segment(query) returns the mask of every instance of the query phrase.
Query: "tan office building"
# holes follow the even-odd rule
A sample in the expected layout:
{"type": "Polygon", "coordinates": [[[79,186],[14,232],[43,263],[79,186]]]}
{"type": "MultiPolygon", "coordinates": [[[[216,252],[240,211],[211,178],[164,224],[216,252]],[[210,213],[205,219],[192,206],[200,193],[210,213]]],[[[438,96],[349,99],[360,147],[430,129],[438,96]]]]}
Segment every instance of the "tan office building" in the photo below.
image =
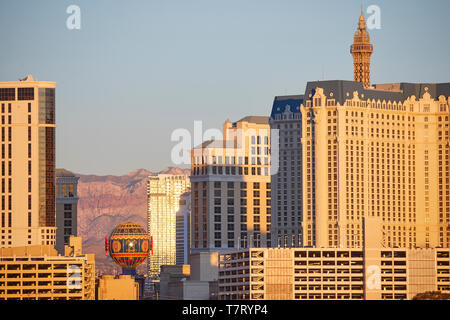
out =
{"type": "Polygon", "coordinates": [[[59,255],[53,246],[41,245],[0,249],[0,300],[95,300],[95,259],[93,254],[81,254],[81,238],[70,237],[70,246],[66,246],[64,255],[59,255]]]}
{"type": "Polygon", "coordinates": [[[254,246],[261,247],[270,246],[271,211],[270,194],[270,129],[267,117],[250,116],[233,123],[226,121],[223,126],[223,140],[213,140],[205,142],[191,151],[191,180],[192,184],[191,199],[191,252],[214,252],[229,248],[248,247],[254,246]]]}
{"type": "Polygon", "coordinates": [[[139,300],[139,285],[132,276],[128,275],[120,275],[116,277],[112,275],[103,275],[99,280],[98,284],[97,293],[97,300],[139,300]]]}
{"type": "Polygon", "coordinates": [[[219,255],[219,300],[364,300],[408,300],[414,298],[417,294],[431,291],[450,292],[450,249],[368,249],[364,252],[360,249],[316,248],[262,249],[253,248],[245,250],[224,252],[219,255]]]}
{"type": "Polygon", "coordinates": [[[24,79],[16,82],[0,82],[1,134],[1,177],[0,248],[6,248],[33,245],[54,245],[56,241],[55,206],[55,82],[35,81],[32,76],[28,76],[24,79]]]}
{"type": "Polygon", "coordinates": [[[180,208],[180,200],[182,195],[189,190],[190,186],[189,176],[160,174],[154,177],[149,177],[148,186],[148,232],[152,240],[153,248],[152,252],[148,258],[148,263],[149,269],[148,273],[150,278],[158,277],[160,273],[160,269],[162,265],[176,265],[176,215],[180,208]]]}
{"type": "Polygon", "coordinates": [[[56,169],[56,222],[57,226],[56,235],[56,250],[61,254],[63,254],[65,245],[69,245],[70,236],[77,236],[77,208],[78,204],[77,185],[79,178],[72,173],[64,169],[56,169]]]}

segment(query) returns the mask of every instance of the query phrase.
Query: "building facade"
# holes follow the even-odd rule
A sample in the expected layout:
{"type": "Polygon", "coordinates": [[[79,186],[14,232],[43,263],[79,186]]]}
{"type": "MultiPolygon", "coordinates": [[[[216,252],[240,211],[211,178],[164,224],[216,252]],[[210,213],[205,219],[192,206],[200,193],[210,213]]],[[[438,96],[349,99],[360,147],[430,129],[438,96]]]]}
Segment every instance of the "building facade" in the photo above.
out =
{"type": "Polygon", "coordinates": [[[176,215],[176,265],[190,265],[190,219],[191,207],[190,203],[191,195],[189,191],[180,196],[180,206],[178,211],[176,215]]]}
{"type": "Polygon", "coordinates": [[[324,81],[308,82],[304,94],[297,96],[276,97],[271,116],[271,128],[280,130],[280,158],[278,175],[272,176],[273,237],[281,247],[303,246],[362,248],[363,218],[380,220],[381,246],[406,248],[423,247],[450,247],[450,83],[399,83],[370,85],[370,58],[373,49],[362,14],[351,51],[354,58],[354,81],[324,81]]]}
{"type": "Polygon", "coordinates": [[[450,167],[449,110],[450,84],[401,84],[379,85],[366,89],[360,83],[345,81],[322,81],[308,83],[304,101],[300,108],[302,115],[303,227],[305,244],[326,247],[340,246],[357,248],[362,246],[362,217],[382,219],[383,246],[407,248],[418,247],[450,247],[450,167]]]}
{"type": "Polygon", "coordinates": [[[180,207],[180,197],[190,189],[190,181],[188,176],[180,175],[173,175],[159,174],[161,175],[149,177],[147,193],[148,195],[148,231],[152,241],[152,253],[148,256],[149,277],[154,278],[159,276],[160,272],[161,265],[176,265],[176,214],[180,207]]]}
{"type": "MultiPolygon", "coordinates": [[[[302,224],[303,220],[302,209],[302,153],[301,142],[302,126],[300,106],[303,101],[303,96],[284,96],[275,98],[269,123],[270,123],[271,133],[278,132],[278,140],[273,135],[271,141],[272,146],[278,147],[278,167],[280,168],[271,175],[271,194],[272,246],[285,247],[296,247],[303,246],[303,231],[302,224]]],[[[274,162],[275,158],[271,160],[274,162]]]]}
{"type": "Polygon", "coordinates": [[[191,252],[214,252],[229,248],[248,247],[266,247],[271,245],[270,230],[271,226],[270,145],[270,128],[267,117],[250,116],[233,123],[227,121],[223,126],[223,140],[213,140],[205,142],[191,151],[191,180],[192,184],[191,199],[191,252]]]}
{"type": "Polygon", "coordinates": [[[77,185],[79,178],[72,173],[64,169],[56,169],[56,224],[57,228],[56,233],[56,250],[61,254],[63,254],[65,245],[69,245],[70,236],[77,236],[77,208],[78,202],[77,185]]]}
{"type": "Polygon", "coordinates": [[[135,278],[130,275],[120,275],[116,277],[112,275],[104,275],[98,280],[97,295],[96,300],[139,300],[139,285],[136,281],[135,278]]]}
{"type": "Polygon", "coordinates": [[[55,245],[56,241],[55,206],[55,94],[56,83],[52,82],[35,81],[32,76],[28,76],[24,79],[16,82],[0,82],[1,132],[1,202],[0,225],[0,248],[18,247],[32,245],[55,245]]]}
{"type": "Polygon", "coordinates": [[[219,264],[219,300],[387,300],[410,300],[420,293],[431,291],[450,292],[450,249],[369,249],[307,248],[273,249],[254,248],[220,253],[219,264]]]}
{"type": "Polygon", "coordinates": [[[59,255],[52,245],[40,245],[0,249],[0,300],[95,300],[95,259],[93,254],[81,254],[81,238],[72,237],[64,255],[59,255]]]}

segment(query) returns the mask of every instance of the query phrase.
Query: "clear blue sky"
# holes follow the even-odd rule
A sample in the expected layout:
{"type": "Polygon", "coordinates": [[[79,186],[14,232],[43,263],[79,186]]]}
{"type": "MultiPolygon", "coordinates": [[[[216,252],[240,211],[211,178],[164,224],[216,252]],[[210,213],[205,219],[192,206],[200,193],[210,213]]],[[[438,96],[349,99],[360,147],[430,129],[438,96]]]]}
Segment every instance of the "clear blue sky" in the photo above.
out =
{"type": "Polygon", "coordinates": [[[57,81],[57,165],[81,173],[104,174],[123,174],[138,168],[158,170],[171,165],[170,152],[174,144],[169,138],[175,128],[193,129],[193,120],[203,120],[205,128],[220,128],[225,119],[236,120],[248,115],[269,115],[274,96],[286,94],[302,94],[307,81],[325,79],[352,79],[352,60],[349,51],[361,6],[378,5],[381,9],[381,30],[371,30],[375,51],[372,61],[372,79],[374,83],[391,82],[450,82],[450,18],[450,1],[377,0],[313,1],[287,0],[135,0],[124,1],[102,0],[8,0],[0,0],[0,81],[12,81],[31,73],[38,80],[57,81]],[[81,7],[81,30],[67,30],[66,25],[66,9],[71,3],[81,7]]]}

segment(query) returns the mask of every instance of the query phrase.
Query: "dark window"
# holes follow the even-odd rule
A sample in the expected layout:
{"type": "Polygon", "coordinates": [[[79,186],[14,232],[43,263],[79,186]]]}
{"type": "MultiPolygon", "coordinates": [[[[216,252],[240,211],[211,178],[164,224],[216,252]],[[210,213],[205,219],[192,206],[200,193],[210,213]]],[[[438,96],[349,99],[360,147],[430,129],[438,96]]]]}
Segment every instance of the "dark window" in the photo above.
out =
{"type": "Polygon", "coordinates": [[[0,88],[0,101],[14,101],[15,99],[15,88],[0,88]]]}
{"type": "Polygon", "coordinates": [[[34,100],[34,88],[18,88],[18,100],[34,100]]]}

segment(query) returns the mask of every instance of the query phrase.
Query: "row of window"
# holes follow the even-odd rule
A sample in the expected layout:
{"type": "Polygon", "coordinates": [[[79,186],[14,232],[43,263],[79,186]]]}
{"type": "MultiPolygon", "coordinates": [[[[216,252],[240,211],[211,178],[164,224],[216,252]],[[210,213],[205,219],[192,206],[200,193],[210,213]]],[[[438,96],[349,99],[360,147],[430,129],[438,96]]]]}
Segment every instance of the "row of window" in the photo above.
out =
{"type": "MultiPolygon", "coordinates": [[[[0,88],[0,101],[15,101],[16,99],[16,88],[0,88]]],[[[34,88],[17,88],[17,100],[34,100],[34,88]]]]}

